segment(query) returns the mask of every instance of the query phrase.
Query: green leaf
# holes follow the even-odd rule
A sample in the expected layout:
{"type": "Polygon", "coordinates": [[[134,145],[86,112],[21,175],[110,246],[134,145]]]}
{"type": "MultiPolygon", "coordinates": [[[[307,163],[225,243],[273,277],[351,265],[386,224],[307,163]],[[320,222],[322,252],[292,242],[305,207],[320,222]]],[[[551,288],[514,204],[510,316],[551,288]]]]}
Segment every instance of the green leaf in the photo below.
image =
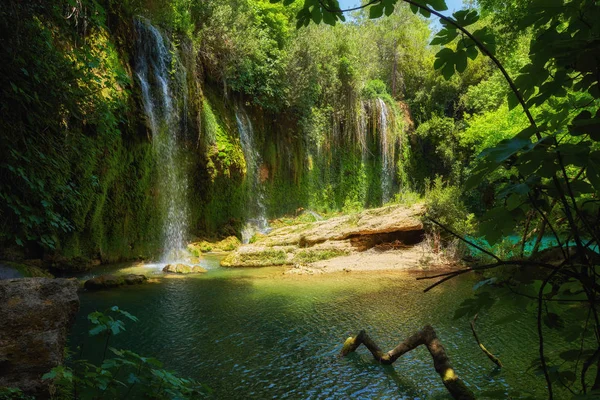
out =
{"type": "Polygon", "coordinates": [[[383,14],[384,10],[384,6],[381,2],[371,6],[369,10],[369,18],[372,19],[380,18],[383,14]]]}
{"type": "Polygon", "coordinates": [[[430,5],[435,11],[444,11],[448,10],[448,8],[445,2],[445,0],[426,0],[426,3],[430,5]]]}
{"type": "Polygon", "coordinates": [[[395,8],[393,4],[388,4],[390,5],[386,5],[385,10],[385,15],[387,16],[391,16],[393,13],[395,8]]]}
{"type": "Polygon", "coordinates": [[[455,62],[456,70],[460,73],[464,72],[467,66],[467,55],[466,51],[463,51],[455,53],[455,62]]]}
{"type": "Polygon", "coordinates": [[[446,28],[441,30],[440,30],[431,42],[430,44],[433,45],[445,45],[453,41],[458,35],[458,31],[455,29],[446,28]]]}
{"type": "Polygon", "coordinates": [[[454,64],[448,63],[442,68],[442,72],[441,70],[443,76],[446,80],[450,80],[454,73],[454,64]]]}
{"type": "Polygon", "coordinates": [[[479,52],[476,46],[474,45],[472,46],[466,47],[465,51],[466,51],[467,56],[472,60],[475,60],[477,57],[479,53],[479,52]]]}
{"type": "Polygon", "coordinates": [[[48,380],[56,378],[57,374],[56,368],[54,368],[49,372],[47,373],[42,376],[42,380],[48,380]]]}
{"type": "Polygon", "coordinates": [[[548,327],[552,329],[560,329],[564,327],[564,322],[563,320],[558,314],[554,313],[548,313],[543,317],[544,324],[548,327]]]}
{"type": "Polygon", "coordinates": [[[518,99],[516,95],[513,91],[510,91],[508,94],[508,106],[509,110],[511,110],[515,108],[515,107],[519,105],[519,103],[518,99]]]}
{"type": "Polygon", "coordinates": [[[453,16],[460,26],[465,27],[473,24],[479,20],[479,16],[476,10],[461,10],[454,13],[453,16]]]}
{"type": "Polygon", "coordinates": [[[312,20],[315,24],[319,24],[321,22],[322,18],[321,8],[317,6],[314,6],[311,12],[311,16],[312,20]]]}
{"type": "Polygon", "coordinates": [[[597,191],[600,191],[600,151],[594,151],[589,154],[587,162],[586,176],[587,178],[597,191]]]}

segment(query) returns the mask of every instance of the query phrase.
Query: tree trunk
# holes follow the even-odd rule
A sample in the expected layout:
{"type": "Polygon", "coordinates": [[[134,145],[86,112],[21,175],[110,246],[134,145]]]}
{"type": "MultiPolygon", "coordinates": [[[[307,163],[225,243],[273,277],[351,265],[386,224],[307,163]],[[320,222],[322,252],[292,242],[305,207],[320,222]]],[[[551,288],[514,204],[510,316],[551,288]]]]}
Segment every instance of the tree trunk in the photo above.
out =
{"type": "Polygon", "coordinates": [[[409,337],[393,349],[385,353],[376,344],[362,329],[356,337],[350,337],[345,341],[340,355],[345,356],[349,353],[354,352],[362,343],[366,346],[378,362],[388,365],[396,361],[399,357],[421,345],[425,345],[429,351],[433,359],[435,369],[442,379],[443,383],[454,399],[461,400],[474,400],[475,396],[470,390],[455,373],[451,366],[445,351],[434,330],[429,324],[409,337]]]}

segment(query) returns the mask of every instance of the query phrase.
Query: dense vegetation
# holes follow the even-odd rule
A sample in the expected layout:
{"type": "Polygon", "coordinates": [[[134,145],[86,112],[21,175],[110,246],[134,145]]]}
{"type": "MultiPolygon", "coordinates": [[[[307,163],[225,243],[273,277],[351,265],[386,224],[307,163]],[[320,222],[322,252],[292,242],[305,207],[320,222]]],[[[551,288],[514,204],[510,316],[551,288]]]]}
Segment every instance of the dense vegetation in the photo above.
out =
{"type": "Polygon", "coordinates": [[[473,270],[483,271],[487,278],[473,301],[457,311],[457,317],[472,315],[500,301],[516,300],[537,313],[541,355],[533,364],[546,379],[550,399],[555,391],[577,394],[600,388],[600,321],[596,309],[599,293],[597,264],[600,176],[600,7],[595,0],[479,0],[476,7],[446,17],[438,13],[447,9],[443,0],[374,0],[362,9],[345,16],[336,0],[277,1],[249,0],[214,2],[177,0],[171,2],[94,0],[26,3],[12,0],[0,12],[0,54],[5,62],[0,67],[0,179],[0,238],[5,258],[45,258],[54,263],[86,264],[91,257],[107,261],[153,255],[159,246],[161,213],[156,186],[157,167],[131,61],[135,53],[133,19],[145,15],[164,32],[186,69],[190,103],[186,111],[190,123],[184,137],[191,181],[191,234],[240,233],[248,197],[255,195],[238,135],[239,113],[247,113],[257,139],[260,179],[268,215],[280,215],[304,206],[322,212],[349,211],[414,197],[408,193],[429,194],[435,230],[447,238],[473,233],[474,213],[480,235],[492,246],[515,234],[519,244],[505,244],[502,255],[486,247],[473,270]],[[544,347],[543,335],[546,329],[555,329],[577,346],[565,353],[551,354],[544,347]],[[556,243],[555,255],[540,252],[542,240],[550,234],[556,243]],[[384,164],[392,169],[391,196],[386,196],[384,164]],[[433,37],[427,17],[441,17],[441,28],[433,37]],[[534,250],[524,251],[530,241],[534,250]]]}

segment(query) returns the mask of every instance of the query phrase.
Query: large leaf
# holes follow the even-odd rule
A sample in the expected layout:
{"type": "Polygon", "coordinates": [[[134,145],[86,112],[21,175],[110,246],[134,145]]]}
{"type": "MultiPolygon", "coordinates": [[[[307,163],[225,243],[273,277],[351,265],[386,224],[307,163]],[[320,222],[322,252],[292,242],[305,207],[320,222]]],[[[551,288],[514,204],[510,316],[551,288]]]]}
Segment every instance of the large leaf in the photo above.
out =
{"type": "Polygon", "coordinates": [[[523,149],[527,146],[533,144],[529,138],[524,138],[517,136],[511,139],[504,140],[494,147],[489,148],[483,151],[480,156],[485,158],[496,163],[501,163],[517,153],[523,149]]]}

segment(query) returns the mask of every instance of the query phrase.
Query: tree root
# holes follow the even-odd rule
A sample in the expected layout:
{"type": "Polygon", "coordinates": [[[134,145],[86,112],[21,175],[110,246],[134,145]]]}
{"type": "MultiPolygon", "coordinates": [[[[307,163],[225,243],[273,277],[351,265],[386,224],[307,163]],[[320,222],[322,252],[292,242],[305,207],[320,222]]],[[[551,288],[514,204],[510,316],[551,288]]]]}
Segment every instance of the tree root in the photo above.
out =
{"type": "Polygon", "coordinates": [[[500,360],[490,352],[489,352],[479,339],[477,334],[475,330],[475,323],[477,319],[478,315],[479,314],[476,314],[473,319],[470,323],[472,332],[475,339],[478,345],[485,355],[495,364],[500,368],[504,367],[503,366],[500,360]]]}
{"type": "Polygon", "coordinates": [[[385,353],[377,345],[367,334],[364,330],[361,330],[356,337],[349,337],[345,342],[341,351],[340,356],[345,356],[349,353],[354,352],[362,343],[366,346],[378,362],[387,365],[391,364],[403,355],[421,345],[425,345],[433,358],[435,371],[440,375],[445,386],[455,400],[474,400],[475,396],[472,392],[455,373],[451,366],[445,351],[434,330],[430,325],[427,325],[409,337],[393,349],[385,353]]]}

